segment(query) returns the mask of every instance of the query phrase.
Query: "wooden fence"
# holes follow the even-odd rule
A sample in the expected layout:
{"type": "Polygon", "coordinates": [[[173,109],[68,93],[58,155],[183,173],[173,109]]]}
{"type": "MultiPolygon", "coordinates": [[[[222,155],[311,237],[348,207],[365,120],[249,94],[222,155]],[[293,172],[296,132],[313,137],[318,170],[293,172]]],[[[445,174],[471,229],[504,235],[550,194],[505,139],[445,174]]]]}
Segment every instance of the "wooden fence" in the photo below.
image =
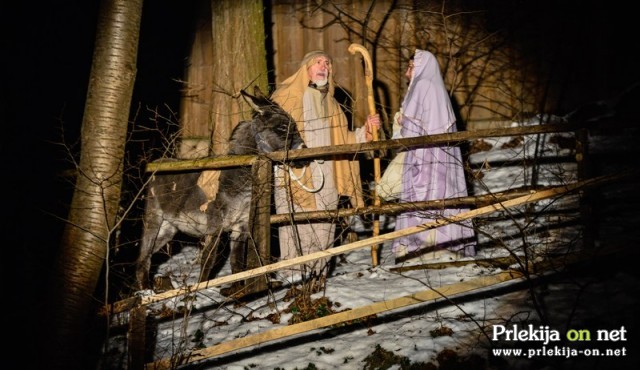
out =
{"type": "MultiPolygon", "coordinates": [[[[272,153],[261,157],[249,156],[223,156],[212,158],[162,163],[149,163],[146,172],[221,169],[237,166],[251,165],[254,169],[254,189],[260,189],[261,194],[253,194],[252,214],[257,221],[253,229],[253,238],[258,254],[249,257],[249,270],[150,296],[134,297],[105,306],[101,314],[108,316],[128,312],[128,345],[130,369],[163,369],[175,366],[174,359],[169,358],[148,364],[144,363],[148,320],[147,306],[153,303],[233,282],[244,280],[257,291],[267,289],[265,277],[268,273],[321,258],[325,258],[368,247],[408,234],[412,234],[449,223],[462,221],[517,206],[573,192],[588,192],[591,188],[636,175],[635,171],[589,179],[584,177],[588,167],[587,146],[587,129],[584,125],[570,124],[551,124],[523,127],[469,131],[423,137],[336,146],[329,148],[314,148],[272,153]],[[289,160],[334,157],[338,155],[352,155],[356,153],[422,146],[454,145],[474,139],[555,133],[576,132],[576,144],[575,159],[578,164],[579,181],[567,185],[534,189],[515,189],[501,193],[407,204],[388,204],[357,209],[341,209],[333,211],[306,212],[288,215],[270,215],[270,196],[262,196],[271,192],[271,171],[274,162],[289,160]],[[269,261],[270,225],[292,221],[330,219],[355,215],[395,214],[410,209],[432,209],[450,205],[475,207],[448,220],[442,219],[430,223],[369,238],[315,253],[266,265],[261,261],[269,261]]],[[[529,278],[525,268],[521,271],[509,270],[505,272],[445,287],[436,292],[430,290],[309,321],[222,343],[215,346],[193,351],[180,365],[209,358],[224,353],[267,341],[281,338],[394,309],[435,300],[442,297],[462,294],[510,280],[523,278],[523,273],[529,278]]],[[[582,208],[583,223],[591,223],[588,208],[582,208]]],[[[585,246],[592,242],[585,240],[585,246]]]]}

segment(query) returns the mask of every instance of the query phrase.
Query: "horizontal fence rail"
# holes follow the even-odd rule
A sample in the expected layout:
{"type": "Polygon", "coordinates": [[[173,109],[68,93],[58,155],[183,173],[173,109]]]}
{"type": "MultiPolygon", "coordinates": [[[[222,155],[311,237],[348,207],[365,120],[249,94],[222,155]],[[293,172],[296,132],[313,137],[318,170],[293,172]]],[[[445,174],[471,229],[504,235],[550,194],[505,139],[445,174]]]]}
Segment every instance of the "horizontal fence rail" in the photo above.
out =
{"type": "MultiPolygon", "coordinates": [[[[539,134],[574,131],[584,127],[584,125],[568,124],[550,124],[509,128],[500,128],[469,131],[463,131],[412,138],[395,139],[356,144],[346,144],[327,147],[308,148],[285,151],[279,151],[260,155],[278,163],[303,159],[315,159],[333,157],[343,155],[351,157],[355,154],[383,150],[433,146],[454,145],[474,139],[493,137],[500,137],[539,134]]],[[[169,161],[162,161],[147,163],[146,172],[166,172],[221,169],[240,166],[252,165],[258,156],[252,155],[224,155],[214,157],[189,160],[169,161]]]]}

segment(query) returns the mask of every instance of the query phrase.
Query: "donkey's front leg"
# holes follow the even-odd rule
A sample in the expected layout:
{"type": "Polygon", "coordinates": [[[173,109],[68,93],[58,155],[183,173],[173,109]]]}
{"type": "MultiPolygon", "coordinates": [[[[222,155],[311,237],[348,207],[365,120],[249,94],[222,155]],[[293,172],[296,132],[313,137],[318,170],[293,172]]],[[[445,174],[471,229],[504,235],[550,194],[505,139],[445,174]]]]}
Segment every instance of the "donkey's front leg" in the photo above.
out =
{"type": "Polygon", "coordinates": [[[218,271],[220,270],[225,259],[225,248],[224,244],[221,240],[222,235],[222,231],[213,234],[204,236],[201,241],[202,246],[200,258],[201,273],[200,274],[200,282],[208,280],[211,276],[212,271],[218,271]]]}
{"type": "MultiPolygon", "coordinates": [[[[230,257],[229,257],[232,274],[242,272],[246,270],[246,257],[248,234],[249,233],[237,231],[230,232],[230,257]]],[[[237,298],[241,297],[247,294],[245,287],[245,280],[233,282],[229,287],[220,289],[221,294],[228,296],[233,296],[237,298]]]]}
{"type": "Polygon", "coordinates": [[[245,271],[247,268],[247,244],[249,236],[247,232],[239,232],[233,231],[230,236],[230,262],[232,273],[237,273],[245,271]]]}

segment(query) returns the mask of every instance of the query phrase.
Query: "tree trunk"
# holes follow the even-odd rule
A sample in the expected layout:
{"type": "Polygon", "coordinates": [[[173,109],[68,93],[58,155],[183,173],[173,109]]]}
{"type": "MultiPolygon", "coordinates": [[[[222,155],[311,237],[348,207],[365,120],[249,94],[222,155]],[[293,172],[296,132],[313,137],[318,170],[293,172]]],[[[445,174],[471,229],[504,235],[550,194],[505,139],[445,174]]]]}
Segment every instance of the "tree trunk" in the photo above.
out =
{"type": "Polygon", "coordinates": [[[47,368],[82,369],[92,368],[92,351],[87,351],[87,344],[91,343],[89,335],[95,334],[88,324],[95,314],[93,310],[100,299],[94,295],[108,251],[108,245],[116,220],[120,201],[124,152],[130,107],[136,72],[137,51],[143,0],[102,0],[97,27],[96,41],[81,133],[81,153],[75,189],[68,217],[68,223],[63,234],[59,256],[54,268],[52,296],[52,340],[47,344],[51,352],[47,362],[47,368]]]}
{"type": "MultiPolygon", "coordinates": [[[[237,1],[233,0],[211,0],[211,30],[212,42],[209,44],[202,42],[193,45],[198,48],[212,47],[212,64],[211,71],[212,81],[204,83],[205,87],[211,85],[211,133],[210,154],[221,155],[228,153],[228,144],[231,133],[239,121],[251,119],[251,108],[240,96],[239,91],[246,88],[253,94],[253,86],[258,85],[263,92],[268,92],[267,85],[266,37],[264,19],[264,8],[262,0],[237,1]]],[[[255,248],[254,241],[260,246],[269,241],[252,239],[248,248],[255,248]]],[[[217,191],[217,184],[198,184],[204,188],[208,188],[213,192],[217,191]]],[[[256,259],[250,259],[248,268],[255,267],[256,259]]],[[[196,55],[207,54],[205,49],[200,52],[191,52],[196,55]]],[[[198,33],[207,33],[207,29],[199,28],[198,33]]]]}
{"type": "Polygon", "coordinates": [[[267,92],[267,73],[263,0],[238,1],[234,0],[211,0],[212,18],[213,56],[213,89],[211,110],[213,117],[212,150],[212,154],[225,154],[228,149],[228,141],[231,131],[239,121],[250,118],[251,112],[249,107],[239,96],[239,91],[244,88],[248,88],[254,85],[258,85],[262,91],[267,92]]]}

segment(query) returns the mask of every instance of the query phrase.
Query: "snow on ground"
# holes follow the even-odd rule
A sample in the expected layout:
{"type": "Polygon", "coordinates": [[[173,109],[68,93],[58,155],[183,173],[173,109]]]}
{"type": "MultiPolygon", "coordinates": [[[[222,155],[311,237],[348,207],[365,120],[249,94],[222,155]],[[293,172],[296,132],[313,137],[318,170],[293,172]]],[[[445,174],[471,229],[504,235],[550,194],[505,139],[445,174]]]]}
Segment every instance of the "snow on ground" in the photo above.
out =
{"type": "MultiPolygon", "coordinates": [[[[497,325],[526,327],[530,323],[535,330],[545,323],[547,330],[556,330],[564,336],[571,329],[614,330],[625,327],[631,339],[640,333],[635,317],[640,287],[637,271],[629,265],[603,257],[588,265],[564,273],[543,275],[530,284],[515,280],[475,291],[452,300],[442,299],[382,313],[370,320],[361,320],[351,325],[321,329],[236,350],[186,367],[202,369],[346,369],[403,368],[398,361],[391,367],[368,360],[377,346],[424,369],[429,362],[444,369],[443,350],[452,350],[462,357],[478,354],[483,360],[479,368],[558,369],[562,368],[623,369],[638,363],[635,341],[544,342],[493,340],[492,331],[497,325]],[[523,348],[527,350],[553,349],[557,354],[539,353],[529,357],[492,354],[492,349],[523,348]],[[587,356],[583,353],[571,355],[574,351],[594,348],[626,350],[626,356],[587,356]]],[[[151,312],[175,310],[173,319],[158,320],[151,362],[284,326],[295,313],[285,312],[292,301],[285,301],[286,289],[277,290],[268,296],[241,303],[222,296],[217,287],[195,293],[195,299],[180,297],[151,305],[151,312]]],[[[380,266],[372,267],[369,248],[360,249],[338,257],[324,291],[314,294],[312,298],[328,297],[335,312],[351,309],[498,273],[507,266],[488,266],[472,263],[440,269],[418,269],[400,272],[390,249],[390,241],[381,246],[380,266]]],[[[517,207],[511,212],[498,212],[473,220],[478,230],[479,252],[475,259],[502,257],[514,253],[521,256],[553,258],[561,253],[580,249],[582,236],[578,195],[538,202],[531,207],[517,207]]],[[[514,138],[484,139],[492,148],[471,155],[470,162],[482,175],[473,185],[473,192],[478,195],[532,185],[532,176],[537,176],[536,185],[558,185],[577,181],[576,164],[570,161],[547,161],[534,170],[521,164],[525,158],[566,158],[574,155],[571,149],[558,146],[559,137],[571,140],[573,134],[557,135],[546,134],[514,138]]],[[[171,276],[174,286],[196,284],[198,276],[198,250],[194,247],[185,247],[160,268],[159,273],[171,276]]],[[[109,345],[108,368],[126,368],[126,352],[120,351],[125,341],[124,335],[113,335],[109,345]]],[[[620,198],[634,187],[622,185],[604,196],[605,201],[620,198]]],[[[617,225],[602,227],[606,231],[617,230],[616,239],[625,240],[620,230],[630,230],[613,217],[617,225]]],[[[393,217],[381,223],[388,226],[381,233],[393,231],[393,217]]],[[[359,229],[361,238],[370,236],[369,229],[359,229]]],[[[228,263],[218,275],[230,274],[228,263]]],[[[605,212],[605,219],[616,212],[605,212]]],[[[418,260],[403,265],[417,265],[418,260]]]]}

